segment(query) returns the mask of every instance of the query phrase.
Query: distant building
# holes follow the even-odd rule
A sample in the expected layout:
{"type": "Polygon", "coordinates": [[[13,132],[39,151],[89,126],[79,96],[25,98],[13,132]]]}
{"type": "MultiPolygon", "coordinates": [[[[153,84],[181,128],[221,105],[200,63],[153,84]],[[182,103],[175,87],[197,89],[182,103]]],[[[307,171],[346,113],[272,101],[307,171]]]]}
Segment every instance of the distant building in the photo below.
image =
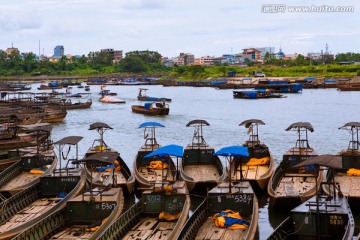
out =
{"type": "MultiPolygon", "coordinates": [[[[195,60],[195,58],[193,54],[187,53],[180,53],[179,57],[178,58],[178,62],[180,63],[183,62],[182,66],[183,65],[193,65],[195,60]]],[[[181,64],[177,64],[179,65],[181,64]]]]}
{"type": "Polygon", "coordinates": [[[297,53],[293,53],[295,54],[286,54],[283,59],[286,60],[296,60],[299,54],[297,53]]]}
{"type": "Polygon", "coordinates": [[[174,59],[170,59],[166,57],[165,57],[163,58],[162,59],[162,64],[163,64],[167,67],[175,66],[174,65],[175,63],[174,59]]]}
{"type": "Polygon", "coordinates": [[[12,48],[7,48],[6,51],[7,55],[9,55],[15,51],[19,51],[18,48],[10,47],[12,48]]]}
{"type": "Polygon", "coordinates": [[[204,66],[210,66],[214,65],[214,57],[206,56],[202,56],[204,57],[196,58],[194,64],[204,66]]]}
{"type": "Polygon", "coordinates": [[[254,61],[256,62],[260,60],[261,59],[260,56],[260,51],[255,48],[245,48],[247,49],[243,49],[242,56],[243,61],[245,61],[247,59],[250,61],[254,62],[254,61]]]}
{"type": "Polygon", "coordinates": [[[275,53],[275,48],[273,47],[262,47],[260,48],[256,48],[259,52],[260,50],[260,59],[264,60],[265,58],[266,53],[269,53],[271,55],[275,53]]]}
{"type": "Polygon", "coordinates": [[[115,63],[120,62],[123,58],[123,51],[121,50],[114,50],[113,48],[110,48],[106,49],[101,49],[101,52],[106,52],[114,55],[113,56],[112,62],[115,63]]]}
{"type": "Polygon", "coordinates": [[[277,53],[273,56],[277,59],[281,59],[280,60],[284,59],[285,55],[283,51],[282,53],[282,49],[280,48],[278,53],[277,53]]]}
{"type": "Polygon", "coordinates": [[[312,53],[308,53],[307,56],[308,57],[313,60],[318,60],[322,59],[322,53],[318,53],[310,52],[312,53]]]}
{"type": "Polygon", "coordinates": [[[233,54],[223,54],[222,57],[225,58],[225,63],[227,63],[229,65],[233,65],[239,63],[238,61],[237,63],[237,59],[235,55],[233,54]]]}
{"type": "Polygon", "coordinates": [[[64,46],[59,45],[55,47],[54,50],[54,55],[52,56],[56,57],[60,57],[64,56],[64,46]]]}

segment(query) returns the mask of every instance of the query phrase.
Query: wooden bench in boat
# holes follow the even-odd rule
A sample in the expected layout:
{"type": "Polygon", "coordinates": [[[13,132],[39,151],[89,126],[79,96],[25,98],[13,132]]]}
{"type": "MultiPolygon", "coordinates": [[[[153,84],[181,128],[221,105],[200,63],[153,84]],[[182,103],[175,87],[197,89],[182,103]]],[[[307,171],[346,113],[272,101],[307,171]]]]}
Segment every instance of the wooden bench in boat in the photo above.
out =
{"type": "MultiPolygon", "coordinates": [[[[260,165],[248,166],[244,165],[241,167],[242,169],[242,171],[244,179],[251,180],[256,180],[258,179],[268,171],[269,166],[267,165],[260,165]]],[[[240,166],[239,165],[236,171],[236,179],[240,179],[240,166]]]]}
{"type": "Polygon", "coordinates": [[[23,224],[35,217],[36,217],[42,214],[55,205],[57,204],[52,200],[45,198],[43,199],[39,199],[34,202],[10,218],[7,222],[3,223],[0,227],[0,233],[11,231],[11,229],[15,227],[23,224]]]}
{"type": "Polygon", "coordinates": [[[335,176],[335,180],[338,184],[339,183],[342,193],[346,196],[355,197],[359,197],[360,199],[360,177],[356,176],[348,176],[344,175],[340,177],[335,176]]]}
{"type": "Polygon", "coordinates": [[[156,218],[145,218],[132,228],[122,239],[125,240],[141,239],[144,240],[163,240],[168,239],[169,234],[170,235],[176,224],[176,221],[168,222],[160,221],[156,218]]]}
{"type": "Polygon", "coordinates": [[[172,179],[168,179],[169,177],[172,178],[168,175],[170,175],[168,169],[166,169],[160,170],[162,169],[155,170],[144,167],[140,167],[139,170],[142,176],[150,182],[162,182],[162,178],[163,176],[164,180],[174,180],[172,179]]]}
{"type": "Polygon", "coordinates": [[[275,194],[278,196],[298,196],[308,191],[316,185],[316,176],[312,174],[304,174],[290,173],[286,173],[279,183],[276,189],[275,190],[275,194]]]}
{"type": "Polygon", "coordinates": [[[195,181],[212,181],[218,180],[220,176],[216,166],[212,165],[189,165],[184,167],[184,172],[189,176],[195,181]]]}

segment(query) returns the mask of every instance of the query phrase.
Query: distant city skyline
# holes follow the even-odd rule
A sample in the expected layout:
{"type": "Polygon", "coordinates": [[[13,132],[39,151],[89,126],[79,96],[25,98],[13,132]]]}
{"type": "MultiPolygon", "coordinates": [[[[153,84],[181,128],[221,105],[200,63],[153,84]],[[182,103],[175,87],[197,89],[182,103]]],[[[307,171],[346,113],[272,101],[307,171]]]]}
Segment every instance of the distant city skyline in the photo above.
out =
{"type": "Polygon", "coordinates": [[[158,0],[135,0],[131,1],[117,0],[96,1],[92,0],[45,0],[40,2],[32,0],[14,0],[3,2],[0,11],[0,49],[4,50],[12,46],[23,52],[31,52],[38,54],[53,55],[54,47],[58,45],[64,46],[64,54],[81,55],[107,48],[122,49],[124,53],[135,50],[150,50],[159,52],[163,57],[171,57],[176,56],[180,53],[193,53],[196,57],[205,56],[219,56],[223,54],[240,53],[244,48],[257,47],[275,47],[276,52],[281,47],[285,53],[299,53],[305,55],[309,52],[316,52],[325,51],[325,44],[329,45],[329,51],[333,54],[348,52],[360,52],[360,29],[355,27],[355,23],[360,22],[360,0],[347,0],[340,2],[333,0],[291,0],[279,0],[275,5],[267,0],[243,1],[226,0],[222,1],[158,0]],[[290,12],[290,4],[294,6],[352,6],[353,12],[290,12]],[[271,13],[269,6],[273,7],[279,5],[286,6],[281,13],[271,13]]]}

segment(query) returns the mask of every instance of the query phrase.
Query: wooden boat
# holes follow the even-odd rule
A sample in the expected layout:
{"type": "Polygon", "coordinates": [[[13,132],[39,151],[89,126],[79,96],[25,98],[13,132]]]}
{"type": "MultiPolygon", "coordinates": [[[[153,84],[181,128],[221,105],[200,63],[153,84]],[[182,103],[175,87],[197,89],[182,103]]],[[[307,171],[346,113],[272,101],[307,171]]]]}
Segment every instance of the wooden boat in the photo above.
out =
{"type": "Polygon", "coordinates": [[[88,171],[93,176],[89,180],[96,186],[109,185],[118,186],[122,187],[124,194],[128,194],[132,193],[135,183],[135,178],[125,162],[117,151],[111,148],[105,143],[103,135],[108,130],[113,128],[108,125],[100,122],[95,123],[91,124],[89,130],[95,130],[100,134],[100,139],[95,139],[91,147],[90,147],[85,155],[84,161],[88,171]],[[96,164],[90,163],[90,165],[87,164],[87,157],[94,155],[94,158],[99,157],[99,160],[96,164]],[[112,184],[112,172],[116,181],[112,184]],[[107,155],[101,155],[104,153],[110,153],[107,155]],[[100,159],[102,156],[107,158],[100,159]]]}
{"type": "MultiPolygon", "coordinates": [[[[53,175],[40,177],[40,181],[34,185],[3,201],[0,205],[0,207],[4,207],[4,211],[0,220],[0,239],[9,239],[19,234],[27,228],[40,221],[54,212],[65,207],[66,201],[80,194],[86,183],[86,177],[85,170],[81,168],[60,168],[53,171],[53,175]]],[[[76,145],[83,137],[72,136],[63,139],[54,144],[59,144],[59,150],[60,154],[63,154],[62,148],[65,144],[76,145]]],[[[61,162],[61,155],[60,156],[60,164],[61,162]]]]}
{"type": "Polygon", "coordinates": [[[169,113],[169,105],[164,102],[153,102],[151,103],[145,103],[144,106],[138,105],[132,105],[131,107],[133,112],[136,113],[148,115],[168,115],[169,113]]]}
{"type": "MultiPolygon", "coordinates": [[[[36,151],[36,148],[38,147],[25,147],[27,148],[12,149],[4,153],[1,153],[0,156],[0,172],[1,172],[13,164],[19,161],[23,155],[36,151]]],[[[40,151],[42,151],[46,148],[40,148],[40,151]]]]}
{"type": "Polygon", "coordinates": [[[244,147],[248,147],[249,153],[249,157],[243,157],[235,158],[233,167],[234,171],[231,176],[233,180],[239,179],[241,173],[243,179],[249,181],[252,186],[253,190],[264,190],[266,191],[269,180],[272,175],[274,171],[274,159],[268,148],[264,143],[260,142],[258,135],[258,125],[266,125],[262,120],[254,119],[250,119],[244,121],[239,124],[239,126],[244,126],[248,128],[249,140],[245,142],[244,147]],[[242,168],[240,172],[240,167],[242,168]]]}
{"type": "Polygon", "coordinates": [[[57,211],[23,231],[23,232],[13,239],[62,239],[66,240],[73,239],[86,239],[93,240],[97,239],[108,226],[122,214],[124,203],[124,197],[121,188],[105,188],[103,189],[92,189],[87,191],[72,199],[68,200],[65,207],[57,211]]]}
{"type": "MultiPolygon", "coordinates": [[[[352,137],[350,141],[347,149],[341,150],[338,154],[339,158],[338,160],[339,164],[340,164],[338,168],[333,168],[327,172],[327,179],[333,175],[334,175],[335,181],[338,185],[338,189],[335,190],[340,192],[348,199],[350,206],[356,207],[360,205],[360,193],[359,189],[360,181],[360,145],[359,138],[360,122],[350,122],[339,128],[344,129],[350,133],[352,137]]],[[[332,194],[330,189],[327,185],[323,185],[323,190],[328,194],[332,194]]]]}
{"type": "Polygon", "coordinates": [[[118,94],[114,92],[110,92],[110,90],[106,89],[106,86],[102,86],[101,85],[99,94],[103,96],[105,95],[110,96],[115,96],[118,94]]]}
{"type": "Polygon", "coordinates": [[[344,91],[360,91],[360,84],[345,84],[341,85],[337,85],[337,90],[344,91]]]}
{"type": "Polygon", "coordinates": [[[91,107],[92,105],[91,97],[89,100],[85,102],[79,101],[74,101],[70,99],[67,99],[65,102],[65,107],[67,110],[80,109],[87,109],[91,107]]]}
{"type": "Polygon", "coordinates": [[[105,95],[101,95],[103,96],[99,98],[99,101],[105,103],[126,103],[126,101],[122,99],[112,97],[105,95]]]}
{"type": "Polygon", "coordinates": [[[292,209],[305,201],[315,195],[318,190],[319,186],[316,185],[316,182],[322,182],[323,176],[322,172],[316,171],[316,167],[296,168],[295,165],[318,155],[309,145],[308,140],[308,131],[313,132],[314,130],[312,126],[309,122],[298,122],[290,125],[286,130],[287,131],[291,130],[296,131],[298,135],[298,139],[294,148],[292,148],[283,155],[283,159],[270,179],[267,190],[270,197],[270,205],[274,207],[288,208],[292,209]]]}
{"type": "Polygon", "coordinates": [[[51,127],[43,123],[36,123],[38,124],[22,125],[17,125],[15,131],[16,132],[11,133],[11,136],[7,137],[3,137],[0,141],[0,150],[7,150],[16,148],[20,148],[33,146],[44,143],[49,137],[51,132],[51,127]],[[23,130],[25,132],[19,132],[23,130]]]}
{"type": "Polygon", "coordinates": [[[90,86],[85,86],[85,90],[84,88],[85,91],[90,91],[90,86]]]}
{"type": "Polygon", "coordinates": [[[206,194],[206,192],[214,187],[220,182],[225,180],[226,174],[224,170],[223,166],[219,157],[214,155],[215,151],[213,147],[209,146],[204,140],[202,127],[211,125],[207,121],[203,120],[194,120],[189,122],[186,126],[188,127],[193,126],[194,130],[192,141],[184,150],[184,156],[182,159],[179,170],[181,179],[185,181],[189,190],[189,192],[193,192],[197,194],[200,192],[206,194]]]}
{"type": "Polygon", "coordinates": [[[171,102],[171,99],[169,98],[157,97],[153,97],[147,96],[146,91],[149,89],[144,88],[140,88],[139,91],[137,98],[140,101],[164,101],[171,102]]]}
{"type": "MultiPolygon", "coordinates": [[[[160,146],[157,142],[155,134],[155,129],[158,127],[163,127],[165,126],[157,122],[145,122],[140,125],[139,128],[144,128],[144,132],[145,144],[139,149],[134,161],[133,169],[135,178],[136,179],[137,189],[141,191],[151,188],[155,183],[162,182],[168,182],[172,181],[175,177],[174,173],[176,168],[174,162],[169,157],[165,157],[167,162],[165,170],[162,166],[151,165],[152,159],[143,158],[144,156],[159,148],[160,146]]],[[[159,161],[164,159],[160,158],[159,161]]]]}
{"type": "MultiPolygon", "coordinates": [[[[146,240],[155,239],[165,239],[163,240],[179,239],[180,231],[187,219],[189,214],[190,204],[190,197],[185,182],[176,180],[170,183],[166,181],[154,183],[152,187],[144,191],[140,200],[108,227],[98,239],[104,240],[107,239],[142,239],[146,240]]],[[[156,149],[145,157],[157,157],[161,158],[173,156],[181,157],[183,153],[182,147],[175,145],[171,145],[156,149]]]]}
{"type": "MultiPolygon", "coordinates": [[[[258,223],[258,203],[257,198],[249,182],[245,180],[241,179],[237,182],[232,182],[231,177],[228,182],[221,183],[208,192],[208,196],[199,206],[191,216],[183,228],[178,239],[186,240],[201,239],[243,239],[250,240],[254,239],[258,223]],[[226,215],[227,212],[236,213],[238,214],[238,218],[225,217],[222,221],[216,221],[222,214],[226,215]],[[235,226],[227,221],[231,219],[237,223],[235,226]],[[216,227],[215,221],[218,223],[216,227]]],[[[234,157],[248,156],[248,151],[246,147],[234,146],[226,147],[216,152],[216,155],[228,157],[230,167],[234,157]]]]}
{"type": "MultiPolygon", "coordinates": [[[[322,193],[317,194],[305,202],[290,211],[290,216],[281,223],[268,238],[268,240],[305,239],[321,239],[328,240],[333,239],[352,240],[353,238],[355,223],[350,207],[345,196],[338,191],[334,191],[336,185],[333,176],[323,183],[318,183],[318,185],[322,185],[332,189],[332,194],[330,195],[322,193]]],[[[340,166],[339,156],[329,155],[321,155],[296,165],[298,167],[305,167],[309,164],[318,166],[318,170],[322,166],[329,168],[340,166]]]]}
{"type": "Polygon", "coordinates": [[[239,90],[233,91],[233,97],[235,98],[250,99],[254,99],[273,98],[283,98],[287,97],[281,94],[271,92],[269,89],[251,89],[249,90],[239,90]]]}
{"type": "Polygon", "coordinates": [[[53,150],[48,150],[41,152],[37,151],[29,153],[23,156],[22,156],[21,160],[13,164],[2,172],[0,174],[0,193],[7,198],[35,184],[40,181],[40,176],[45,176],[51,174],[55,170],[58,160],[53,150]]]}

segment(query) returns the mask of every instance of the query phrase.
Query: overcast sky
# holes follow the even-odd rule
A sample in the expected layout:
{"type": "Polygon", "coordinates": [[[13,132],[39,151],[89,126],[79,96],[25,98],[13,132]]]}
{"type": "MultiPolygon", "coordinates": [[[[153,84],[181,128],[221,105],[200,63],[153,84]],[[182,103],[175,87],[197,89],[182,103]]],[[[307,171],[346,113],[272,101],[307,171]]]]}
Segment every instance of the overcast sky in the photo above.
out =
{"type": "Polygon", "coordinates": [[[319,52],[324,49],[327,42],[330,53],[349,52],[360,52],[360,0],[222,0],[2,0],[0,8],[0,49],[4,50],[12,45],[22,52],[30,52],[39,53],[39,39],[41,54],[52,56],[55,45],[63,45],[65,49],[65,54],[80,55],[106,48],[112,48],[126,52],[136,50],[150,50],[157,51],[164,56],[171,57],[177,56],[180,52],[193,53],[196,57],[207,56],[219,56],[226,53],[240,53],[243,48],[254,47],[275,47],[276,51],[281,47],[285,53],[298,53],[319,52]],[[316,12],[289,12],[288,6],[354,6],[354,12],[342,13],[316,12]],[[282,13],[263,13],[269,10],[269,4],[285,4],[287,9],[282,13]]]}

